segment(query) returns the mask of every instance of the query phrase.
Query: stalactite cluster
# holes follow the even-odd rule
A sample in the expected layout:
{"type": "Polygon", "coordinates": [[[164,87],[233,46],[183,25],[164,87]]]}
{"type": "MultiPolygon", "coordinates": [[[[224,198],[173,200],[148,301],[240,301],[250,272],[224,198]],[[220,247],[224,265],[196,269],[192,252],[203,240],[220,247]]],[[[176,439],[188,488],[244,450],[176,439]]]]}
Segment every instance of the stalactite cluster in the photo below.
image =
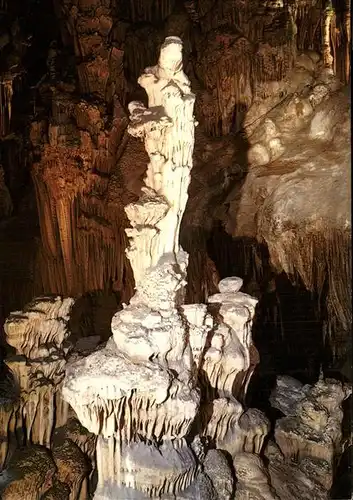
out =
{"type": "MultiPolygon", "coordinates": [[[[297,48],[317,48],[316,38],[321,29],[317,9],[307,2],[282,6],[271,1],[260,5],[229,2],[200,2],[177,8],[173,2],[147,4],[135,2],[119,6],[118,12],[108,1],[103,7],[82,2],[78,5],[65,0],[55,7],[65,28],[62,35],[65,44],[69,43],[65,33],[72,37],[77,64],[77,88],[84,99],[78,100],[74,88],[75,82],[60,84],[60,74],[40,90],[41,97],[51,95],[52,116],[49,128],[44,122],[34,121],[31,137],[38,160],[32,170],[38,201],[43,245],[38,257],[37,289],[66,293],[78,293],[112,287],[116,291],[126,290],[127,297],[131,294],[133,283],[130,268],[125,256],[126,238],[124,231],[127,223],[122,207],[139,193],[143,168],[143,152],[132,146],[126,134],[126,117],[121,105],[125,104],[127,92],[134,92],[132,81],[143,68],[152,62],[164,35],[177,31],[184,38],[186,70],[197,90],[196,115],[207,133],[222,135],[241,129],[246,115],[263,90],[264,96],[270,94],[270,84],[276,85],[287,78],[294,63],[297,48]],[[77,181],[69,201],[69,176],[82,180],[81,184],[77,181]],[[133,175],[127,157],[132,154],[139,159],[133,175]],[[57,165],[60,171],[66,159],[71,169],[54,176],[57,165]],[[49,143],[41,145],[46,135],[49,143]],[[59,203],[59,190],[64,194],[59,203]],[[156,23],[157,19],[164,22],[163,26],[156,23]],[[123,20],[117,14],[122,12],[123,20]]],[[[212,288],[212,271],[202,287],[212,288]]],[[[194,262],[205,260],[199,251],[194,262]]],[[[194,254],[190,253],[190,273],[193,266],[194,254]]],[[[273,149],[281,148],[274,139],[273,149]]],[[[199,286],[191,282],[189,289],[199,286]]]]}
{"type": "Polygon", "coordinates": [[[140,21],[157,22],[163,21],[167,17],[171,14],[175,5],[175,0],[149,0],[145,1],[141,0],[128,0],[130,1],[125,3],[128,5],[122,5],[123,13],[124,10],[133,23],[136,23],[140,21]]]}
{"type": "Polygon", "coordinates": [[[239,130],[243,127],[242,119],[253,102],[253,94],[259,83],[266,81],[281,81],[288,73],[293,66],[296,53],[296,34],[288,12],[283,9],[265,10],[262,16],[254,16],[252,10],[244,6],[236,9],[235,5],[226,2],[227,12],[217,12],[222,21],[218,21],[213,10],[209,13],[211,24],[209,30],[197,43],[198,56],[195,68],[199,78],[206,89],[205,94],[201,96],[198,113],[208,133],[215,135],[226,135],[232,130],[239,130]]]}
{"type": "MultiPolygon", "coordinates": [[[[0,387],[0,427],[10,432],[1,436],[1,461],[6,463],[0,490],[2,499],[41,495],[41,499],[86,500],[89,472],[83,452],[98,469],[97,500],[171,494],[187,500],[220,498],[241,500],[249,495],[268,500],[310,498],[324,499],[332,482],[334,457],[342,452],[342,401],[348,394],[343,385],[321,380],[313,388],[294,382],[284,390],[299,399],[276,407],[287,416],[277,421],[274,443],[265,443],[271,424],[260,410],[247,408],[246,392],[260,357],[250,334],[258,297],[261,301],[257,315],[284,334],[278,288],[284,275],[316,302],[315,325],[324,323],[323,340],[338,358],[346,348],[352,318],[350,220],[348,215],[347,148],[348,115],[340,85],[350,80],[350,7],[346,1],[320,4],[311,1],[173,0],[54,0],[62,40],[51,40],[45,64],[47,71],[29,91],[33,114],[30,135],[32,150],[28,152],[26,121],[18,113],[22,60],[27,46],[18,25],[9,21],[0,36],[0,126],[0,261],[0,301],[11,303],[38,291],[77,295],[90,306],[88,315],[82,307],[69,343],[68,311],[73,299],[42,298],[10,316],[4,325],[8,343],[17,351],[5,361],[13,372],[0,387]],[[23,225],[20,182],[31,168],[40,224],[40,240],[23,225]],[[69,359],[65,395],[80,419],[98,438],[73,421],[61,396],[62,379],[69,359]],[[243,240],[235,247],[211,232],[215,222],[243,240]],[[194,99],[189,83],[196,92],[196,118],[200,124],[194,156],[194,99]],[[232,473],[220,449],[233,459],[237,481],[235,494],[232,473]],[[11,448],[18,444],[31,445],[24,459],[11,448]],[[136,90],[135,78],[147,67],[139,82],[149,97],[136,90]],[[179,247],[179,233],[188,246],[189,257],[179,247]],[[181,226],[193,162],[193,171],[184,222],[181,226]],[[272,296],[268,314],[262,314],[263,303],[272,296]],[[258,455],[265,449],[269,474],[258,455]],[[151,67],[166,35],[158,65],[151,67]],[[81,334],[90,335],[96,336],[73,343],[81,334]],[[209,442],[219,449],[206,453],[209,442]],[[104,325],[96,318],[105,315],[104,325]]],[[[298,344],[305,346],[313,339],[305,338],[297,316],[298,344]]],[[[10,9],[9,1],[0,0],[0,22],[10,9]]]]}
{"type": "Polygon", "coordinates": [[[52,118],[49,126],[36,122],[32,123],[31,140],[41,160],[33,165],[32,176],[35,185],[43,245],[39,252],[38,263],[40,273],[37,279],[46,291],[69,294],[78,294],[93,290],[113,289],[130,295],[133,284],[129,266],[125,257],[126,237],[124,231],[127,222],[123,210],[124,200],[131,198],[130,189],[124,190],[124,161],[122,157],[128,147],[126,134],[127,118],[121,104],[125,99],[126,86],[123,71],[123,49],[110,46],[108,41],[114,20],[112,12],[108,7],[91,10],[83,3],[79,9],[68,2],[62,2],[61,12],[69,32],[73,38],[76,55],[79,59],[77,69],[80,92],[90,98],[77,100],[72,84],[57,81],[51,83],[52,118]],[[107,121],[108,109],[113,109],[107,121]],[[93,28],[96,35],[90,36],[93,28]],[[43,144],[45,136],[49,140],[43,144]]]}
{"type": "Polygon", "coordinates": [[[2,402],[1,414],[2,432],[9,432],[9,440],[2,440],[1,455],[1,467],[4,463],[8,452],[8,447],[12,440],[16,438],[17,428],[24,427],[26,431],[26,437],[18,436],[20,445],[24,442],[50,446],[52,434],[55,426],[66,424],[69,409],[67,404],[61,399],[61,386],[64,374],[65,356],[67,349],[65,342],[69,334],[67,326],[70,311],[73,304],[73,299],[49,298],[43,297],[28,304],[24,311],[17,311],[11,314],[5,323],[6,341],[16,349],[16,355],[7,359],[7,365],[14,376],[14,386],[12,390],[17,386],[21,392],[18,396],[19,400],[12,401],[10,389],[2,402]]]}
{"type": "MultiPolygon", "coordinates": [[[[6,361],[7,371],[2,370],[2,376],[5,375],[0,384],[0,424],[1,434],[0,463],[1,473],[0,490],[2,499],[25,498],[37,498],[40,491],[42,498],[54,498],[58,490],[62,499],[88,500],[88,479],[91,469],[86,457],[94,462],[95,437],[82,427],[73,415],[69,406],[62,398],[61,390],[67,359],[71,356],[75,359],[82,357],[84,349],[77,344],[73,345],[70,340],[69,318],[74,302],[72,298],[63,298],[59,296],[47,296],[34,299],[24,307],[22,311],[13,311],[5,322],[5,331],[7,343],[15,349],[16,353],[7,357],[6,361]]],[[[88,343],[86,349],[96,345],[88,343]]]]}
{"type": "MultiPolygon", "coordinates": [[[[126,117],[116,94],[110,126],[106,127],[103,118],[107,107],[98,101],[94,103],[83,100],[73,103],[71,99],[72,94],[65,92],[66,87],[62,84],[62,91],[56,89],[53,93],[53,120],[45,134],[48,138],[48,144],[41,145],[42,130],[37,122],[32,125],[31,140],[41,155],[40,162],[33,165],[32,176],[36,190],[43,246],[40,257],[41,278],[44,289],[56,292],[75,294],[91,290],[100,290],[115,283],[120,291],[126,278],[127,267],[124,263],[125,237],[123,230],[126,223],[122,209],[124,196],[120,185],[113,197],[109,195],[109,191],[114,185],[114,169],[125,148],[124,131],[127,125],[126,117]]],[[[101,98],[105,97],[106,83],[95,82],[91,93],[97,91],[101,98]],[[95,85],[101,85],[101,91],[95,85]]],[[[112,67],[111,73],[111,84],[115,86],[115,90],[119,89],[119,81],[112,67]]],[[[89,78],[96,78],[88,69],[85,86],[89,78]]]]}
{"type": "Polygon", "coordinates": [[[328,65],[337,76],[346,84],[349,82],[350,74],[350,49],[351,41],[350,18],[351,13],[349,2],[344,1],[342,2],[328,2],[324,9],[319,4],[313,5],[298,6],[297,13],[297,45],[300,50],[315,50],[323,53],[323,57],[328,65]]]}

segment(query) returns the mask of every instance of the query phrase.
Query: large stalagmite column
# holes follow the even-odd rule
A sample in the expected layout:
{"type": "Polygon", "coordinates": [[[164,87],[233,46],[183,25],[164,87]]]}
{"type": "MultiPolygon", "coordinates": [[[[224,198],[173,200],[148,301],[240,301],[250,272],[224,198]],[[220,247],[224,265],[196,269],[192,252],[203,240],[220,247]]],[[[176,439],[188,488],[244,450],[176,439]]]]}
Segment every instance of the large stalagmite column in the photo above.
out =
{"type": "Polygon", "coordinates": [[[188,254],[179,247],[180,224],[186,206],[194,142],[195,120],[193,114],[195,97],[190,90],[190,84],[182,69],[182,44],[180,38],[168,37],[162,46],[158,65],[145,70],[139,81],[148,94],[148,109],[140,102],[130,102],[131,122],[129,128],[131,134],[144,140],[149,160],[143,192],[138,202],[127,205],[126,210],[132,227],[127,230],[131,245],[127,251],[134,272],[136,292],[129,303],[112,318],[112,336],[104,348],[68,366],[63,394],[74,409],[83,425],[98,436],[97,448],[98,485],[94,500],[131,499],[182,494],[184,499],[215,498],[203,491],[201,463],[204,449],[196,443],[196,451],[190,448],[195,434],[203,434],[231,451],[243,449],[243,443],[251,434],[251,451],[261,449],[260,435],[266,434],[267,425],[257,416],[245,415],[246,426],[240,420],[243,410],[233,395],[234,383],[240,373],[245,382],[252,369],[249,354],[251,339],[250,331],[256,300],[238,291],[243,282],[237,278],[222,280],[219,293],[210,301],[219,304],[224,323],[219,317],[216,323],[204,304],[183,305],[188,254]],[[209,407],[201,409],[199,383],[201,370],[208,382],[209,407]],[[216,408],[211,425],[207,426],[212,409],[216,408]],[[213,397],[221,397],[214,406],[213,397]],[[206,418],[199,416],[204,409],[206,418]],[[235,439],[237,446],[229,446],[235,439]],[[224,420],[225,407],[228,419],[224,420]]]}
{"type": "Polygon", "coordinates": [[[131,102],[129,106],[131,122],[129,129],[130,135],[143,138],[150,161],[148,165],[143,194],[138,203],[132,203],[125,208],[133,229],[127,230],[131,245],[127,252],[132,265],[136,284],[140,282],[147,268],[156,265],[162,255],[170,253],[177,255],[179,248],[179,232],[181,220],[186,206],[192,161],[195,121],[193,113],[195,97],[190,88],[190,83],[182,68],[182,41],[176,37],[167,37],[161,49],[158,65],[146,69],[138,81],[148,95],[148,109],[140,102],[131,102]]]}
{"type": "Polygon", "coordinates": [[[168,37],[163,44],[158,65],[147,69],[138,81],[146,90],[148,97],[148,109],[140,102],[130,102],[131,121],[129,130],[132,135],[142,138],[150,158],[143,193],[139,201],[125,207],[132,226],[127,232],[130,239],[130,247],[127,252],[133,268],[137,292],[128,305],[112,319],[112,336],[106,348],[72,365],[67,371],[64,395],[73,407],[82,423],[99,437],[97,443],[97,462],[99,478],[96,499],[127,498],[137,490],[153,496],[186,489],[193,481],[198,468],[193,454],[184,438],[188,433],[198,411],[200,398],[194,373],[192,351],[185,329],[185,321],[176,307],[183,302],[188,255],[179,248],[179,228],[186,204],[193,150],[195,122],[193,112],[195,97],[190,90],[190,84],[182,69],[182,44],[180,38],[168,37]]]}

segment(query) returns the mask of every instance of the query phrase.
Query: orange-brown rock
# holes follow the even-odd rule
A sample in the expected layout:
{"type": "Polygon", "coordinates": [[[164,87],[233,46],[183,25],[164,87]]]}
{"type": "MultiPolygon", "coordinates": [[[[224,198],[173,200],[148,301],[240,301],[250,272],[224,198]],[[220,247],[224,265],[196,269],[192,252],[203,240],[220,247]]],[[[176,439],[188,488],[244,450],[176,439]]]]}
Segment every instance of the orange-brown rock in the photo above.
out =
{"type": "Polygon", "coordinates": [[[49,451],[45,448],[40,446],[33,446],[25,448],[20,448],[12,455],[11,459],[3,473],[5,476],[5,480],[1,485],[0,493],[3,500],[14,500],[20,498],[31,500],[37,500],[39,495],[43,494],[51,488],[54,476],[56,472],[56,466],[50,455],[49,451]]]}
{"type": "Polygon", "coordinates": [[[83,500],[87,498],[88,490],[88,475],[90,471],[90,467],[87,459],[78,446],[74,442],[69,439],[65,439],[61,444],[55,444],[52,448],[52,455],[57,468],[57,473],[56,475],[59,481],[69,486],[70,490],[71,498],[80,498],[83,500]]]}

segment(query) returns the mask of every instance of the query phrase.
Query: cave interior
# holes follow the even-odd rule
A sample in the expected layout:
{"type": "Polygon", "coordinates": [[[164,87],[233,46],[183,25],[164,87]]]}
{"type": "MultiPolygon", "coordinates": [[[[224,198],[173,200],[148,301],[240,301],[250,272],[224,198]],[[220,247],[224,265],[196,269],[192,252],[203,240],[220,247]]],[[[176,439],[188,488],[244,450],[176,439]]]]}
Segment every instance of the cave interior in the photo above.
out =
{"type": "MultiPolygon", "coordinates": [[[[140,199],[148,158],[142,142],[130,136],[128,103],[137,100],[148,106],[147,94],[136,81],[145,68],[155,65],[164,37],[177,36],[183,41],[183,67],[196,97],[194,113],[197,121],[192,169],[187,202],[180,229],[180,245],[189,254],[185,304],[206,304],[209,297],[218,292],[218,282],[233,275],[243,279],[242,292],[258,299],[252,325],[252,341],[259,356],[248,385],[236,394],[243,407],[261,409],[272,425],[265,442],[273,440],[275,424],[284,413],[270,405],[277,376],[290,376],[307,386],[324,377],[348,386],[352,384],[350,169],[350,96],[351,26],[350,3],[345,0],[130,0],[0,0],[0,405],[17,407],[0,415],[0,435],[8,441],[0,472],[0,497],[6,499],[92,498],[97,482],[96,460],[87,440],[86,465],[77,466],[79,485],[68,479],[57,463],[67,441],[59,439],[65,420],[54,422],[47,438],[28,430],[28,415],[10,425],[22,403],[22,382],[15,381],[14,359],[20,354],[28,358],[22,339],[9,343],[6,322],[11,313],[30,316],[35,298],[73,298],[67,320],[68,342],[84,346],[92,341],[96,349],[103,349],[111,335],[112,318],[135,294],[134,274],[127,254],[129,219],[124,208],[140,199]],[[58,472],[47,475],[40,495],[36,486],[15,486],[7,492],[2,474],[31,449],[39,444],[37,463],[55,461],[58,472]]],[[[336,454],[333,478],[324,496],[307,493],[309,498],[351,498],[352,485],[352,396],[343,399],[342,433],[346,442],[336,454]]],[[[228,495],[200,496],[200,500],[250,498],[238,487],[228,495]]],[[[255,491],[253,499],[298,498],[276,490],[277,497],[255,491]]],[[[36,326],[28,327],[28,336],[36,334],[36,326]]],[[[136,498],[102,495],[94,498],[136,498]]],[[[238,486],[243,483],[234,464],[238,486]]],[[[83,430],[69,430],[75,437],[83,430]]],[[[265,464],[270,458],[259,452],[265,464]]],[[[75,463],[74,452],[67,463],[75,463]]],[[[193,498],[187,496],[161,498],[193,498]]]]}

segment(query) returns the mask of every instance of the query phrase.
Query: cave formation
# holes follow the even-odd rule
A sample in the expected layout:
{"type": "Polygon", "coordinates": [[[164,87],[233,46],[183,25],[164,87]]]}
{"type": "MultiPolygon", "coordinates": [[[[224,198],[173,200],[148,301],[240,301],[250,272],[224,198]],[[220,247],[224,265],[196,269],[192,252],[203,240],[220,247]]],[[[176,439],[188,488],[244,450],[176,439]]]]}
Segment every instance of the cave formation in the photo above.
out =
{"type": "Polygon", "coordinates": [[[0,0],[0,497],[4,499],[200,499],[350,499],[351,437],[351,290],[350,93],[351,21],[349,1],[199,0],[0,0]],[[169,65],[175,47],[183,45],[182,60],[177,69],[169,65]],[[160,92],[159,82],[167,83],[168,92],[160,92]],[[158,90],[149,87],[152,73],[158,90]]]}

